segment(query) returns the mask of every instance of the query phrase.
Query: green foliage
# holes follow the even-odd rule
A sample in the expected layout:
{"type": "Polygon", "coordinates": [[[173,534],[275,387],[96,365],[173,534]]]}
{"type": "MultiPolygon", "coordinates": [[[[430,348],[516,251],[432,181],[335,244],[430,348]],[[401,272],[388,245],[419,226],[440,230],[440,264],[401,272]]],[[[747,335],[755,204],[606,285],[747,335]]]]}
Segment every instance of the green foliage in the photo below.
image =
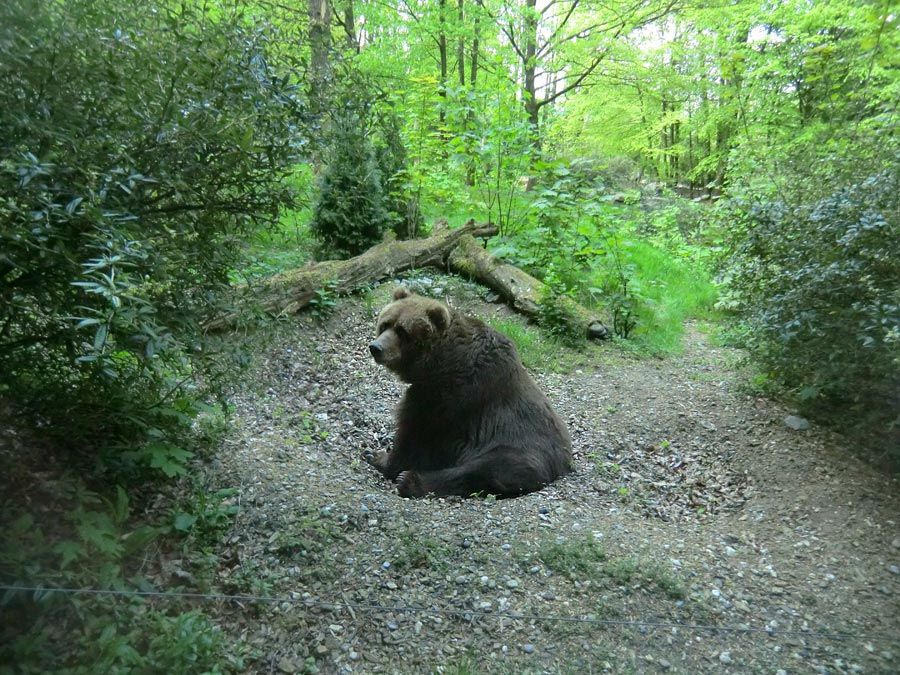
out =
{"type": "Polygon", "coordinates": [[[548,281],[547,300],[540,303],[545,324],[566,341],[582,337],[559,299],[564,296],[588,306],[601,306],[612,319],[612,331],[617,337],[638,339],[656,354],[678,351],[685,318],[703,313],[714,302],[716,291],[708,280],[717,244],[707,245],[701,227],[705,224],[692,204],[672,197],[663,208],[646,210],[637,206],[616,204],[604,192],[605,168],[594,162],[581,161],[563,165],[548,165],[535,191],[529,225],[516,235],[502,238],[494,248],[494,253],[548,281]]]}
{"type": "Polygon", "coordinates": [[[778,179],[782,171],[772,168],[796,161],[809,161],[804,150],[845,125],[890,114],[896,107],[900,79],[897,75],[900,34],[891,3],[856,0],[810,3],[805,0],[787,0],[773,4],[761,1],[674,7],[664,20],[644,30],[623,34],[611,48],[604,70],[593,84],[567,95],[565,109],[557,118],[548,138],[562,154],[574,147],[588,147],[604,156],[624,155],[636,161],[651,180],[693,188],[692,196],[700,196],[710,187],[721,189],[753,172],[756,178],[778,179]]]}
{"type": "Polygon", "coordinates": [[[231,282],[247,281],[252,287],[253,282],[285,270],[300,267],[312,260],[315,243],[308,225],[311,214],[311,205],[315,188],[315,181],[311,165],[304,163],[295,165],[291,174],[286,179],[297,198],[296,208],[289,207],[280,210],[277,224],[265,223],[249,234],[244,254],[237,267],[230,272],[231,282]]]}
{"type": "Polygon", "coordinates": [[[488,94],[478,107],[480,114],[471,117],[471,128],[450,145],[456,152],[456,160],[469,167],[469,182],[474,184],[489,220],[497,224],[501,234],[512,234],[522,227],[527,201],[520,192],[537,154],[530,125],[521,116],[517,100],[497,82],[497,90],[488,94]]]}
{"type": "Polygon", "coordinates": [[[439,571],[448,568],[449,551],[446,543],[437,538],[418,535],[410,531],[402,531],[398,539],[398,546],[393,553],[392,565],[398,572],[407,573],[419,568],[428,568],[439,571]]]}
{"type": "Polygon", "coordinates": [[[601,544],[593,537],[587,537],[579,541],[561,539],[553,542],[546,542],[538,552],[538,556],[547,568],[558,574],[564,575],[572,579],[596,578],[602,574],[603,565],[607,558],[606,552],[601,544]]]}
{"type": "Polygon", "coordinates": [[[535,327],[527,325],[520,320],[512,319],[500,319],[490,318],[487,323],[513,341],[525,367],[530,370],[558,370],[562,365],[559,358],[559,352],[554,343],[535,327]]]}
{"type": "MultiPolygon", "coordinates": [[[[0,667],[1,673],[60,673],[133,672],[152,673],[189,672],[229,673],[242,670],[241,656],[201,610],[181,611],[174,602],[159,610],[138,596],[125,599],[104,595],[19,591],[6,593],[0,600],[0,610],[8,619],[0,630],[0,664],[16,664],[15,672],[0,667]]],[[[137,587],[152,591],[152,586],[137,571],[146,565],[146,547],[159,545],[172,526],[134,523],[132,502],[123,487],[116,487],[111,498],[101,495],[76,478],[65,476],[37,483],[30,492],[30,500],[40,498],[40,510],[25,508],[9,493],[0,505],[0,576],[9,583],[50,588],[119,589],[137,587]]],[[[212,496],[198,507],[206,527],[210,520],[212,496]]],[[[221,528],[221,518],[214,518],[216,526],[221,528]]],[[[199,517],[193,526],[198,529],[202,523],[199,517]]]]}
{"type": "Polygon", "coordinates": [[[555,338],[570,347],[576,347],[583,343],[585,338],[585,328],[581,326],[567,305],[567,300],[571,300],[572,293],[559,278],[551,265],[544,279],[544,291],[538,302],[538,320],[542,328],[555,338]]]}
{"type": "Polygon", "coordinates": [[[352,63],[341,63],[339,82],[331,94],[331,108],[326,127],[325,171],[322,175],[311,221],[311,229],[324,255],[346,257],[359,254],[381,240],[388,229],[401,238],[416,237],[423,225],[423,218],[407,162],[407,150],[403,142],[400,119],[394,105],[375,79],[356,69],[352,63]]]}
{"type": "Polygon", "coordinates": [[[191,536],[193,542],[201,545],[214,543],[223,530],[230,526],[239,509],[235,498],[238,491],[234,488],[223,488],[211,491],[205,486],[198,485],[183,505],[172,513],[172,529],[177,533],[191,536]]]}
{"type": "Polygon", "coordinates": [[[614,298],[608,305],[611,313],[619,307],[629,312],[626,317],[634,321],[633,332],[630,336],[640,346],[655,354],[672,354],[680,351],[685,320],[710,315],[718,293],[701,265],[691,265],[692,255],[680,260],[677,251],[684,245],[693,250],[700,249],[698,245],[682,243],[670,249],[660,248],[635,235],[620,238],[610,254],[603,259],[597,275],[591,279],[592,288],[607,289],[598,297],[603,298],[607,292],[614,298]]]}
{"type": "MultiPolygon", "coordinates": [[[[138,600],[126,601],[108,598],[71,599],[71,606],[64,609],[83,615],[83,620],[54,625],[49,622],[40,624],[36,629],[5,644],[0,650],[5,663],[16,664],[16,671],[0,666],[0,673],[13,673],[51,675],[92,675],[96,673],[144,673],[148,675],[162,675],[170,673],[238,673],[244,671],[243,647],[234,645],[202,610],[156,609],[138,600]]],[[[35,606],[46,606],[53,601],[53,595],[33,599],[35,606]]],[[[6,611],[20,611],[24,607],[20,604],[6,611]]],[[[30,601],[14,598],[13,602],[26,603],[30,601]]]]}
{"type": "Polygon", "coordinates": [[[398,115],[392,108],[377,109],[376,124],[379,133],[375,140],[375,159],[382,179],[385,207],[388,212],[389,226],[399,239],[412,239],[418,236],[425,224],[418,198],[411,193],[412,186],[407,163],[407,152],[403,142],[398,115]]]}
{"type": "Polygon", "coordinates": [[[322,247],[324,256],[344,258],[357,255],[380,241],[390,222],[384,199],[382,177],[377,165],[374,148],[366,126],[366,121],[358,111],[349,109],[334,114],[326,168],[321,180],[319,196],[314,208],[310,229],[322,247]]]}
{"type": "Polygon", "coordinates": [[[852,183],[810,203],[772,203],[749,209],[746,214],[750,229],[735,256],[730,284],[743,319],[745,342],[772,376],[792,390],[807,409],[865,422],[896,453],[900,415],[900,205],[900,157],[894,156],[886,169],[852,183]]]}
{"type": "Polygon", "coordinates": [[[594,283],[592,287],[603,300],[612,318],[613,335],[626,339],[629,338],[638,323],[638,314],[643,300],[637,279],[636,266],[629,258],[619,232],[615,230],[608,230],[606,234],[606,247],[603,254],[595,268],[594,283]]]}
{"type": "Polygon", "coordinates": [[[232,365],[222,354],[223,340],[205,334],[202,323],[223,310],[229,302],[228,272],[241,253],[239,235],[291,199],[278,179],[295,151],[297,98],[287,79],[276,75],[266,56],[273,34],[263,22],[251,22],[224,5],[201,10],[192,5],[155,6],[102,1],[51,3],[15,0],[0,8],[0,251],[0,395],[47,431],[64,437],[72,447],[107,447],[118,439],[134,450],[150,439],[150,463],[167,473],[177,473],[187,457],[172,434],[189,426],[205,389],[214,393],[232,365]]]}
{"type": "Polygon", "coordinates": [[[336,292],[337,282],[331,281],[325,284],[322,288],[316,289],[309,302],[310,310],[314,317],[319,320],[323,320],[334,311],[337,305],[337,297],[336,292]]]}

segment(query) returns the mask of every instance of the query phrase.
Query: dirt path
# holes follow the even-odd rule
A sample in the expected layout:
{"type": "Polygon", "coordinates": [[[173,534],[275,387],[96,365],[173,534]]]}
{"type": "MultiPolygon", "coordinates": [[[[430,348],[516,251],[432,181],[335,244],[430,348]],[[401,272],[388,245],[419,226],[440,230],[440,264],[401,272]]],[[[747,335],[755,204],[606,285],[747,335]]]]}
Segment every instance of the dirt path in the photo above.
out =
{"type": "MultiPolygon", "coordinates": [[[[538,493],[512,500],[404,500],[361,459],[363,450],[389,446],[393,409],[403,388],[367,358],[372,309],[380,307],[390,288],[380,288],[370,303],[346,303],[323,325],[302,327],[276,338],[258,367],[258,381],[235,396],[237,432],[224,442],[210,487],[239,487],[242,510],[221,549],[217,591],[291,599],[280,603],[251,603],[223,614],[223,624],[250,649],[253,672],[388,673],[900,673],[900,504],[898,484],[854,461],[835,438],[817,428],[795,432],[782,421],[792,411],[739,392],[734,352],[713,345],[693,327],[684,357],[665,361],[637,360],[607,345],[591,347],[574,373],[536,376],[571,428],[576,450],[576,473],[538,493]]],[[[471,310],[485,315],[497,311],[494,305],[470,301],[471,310]]]]}

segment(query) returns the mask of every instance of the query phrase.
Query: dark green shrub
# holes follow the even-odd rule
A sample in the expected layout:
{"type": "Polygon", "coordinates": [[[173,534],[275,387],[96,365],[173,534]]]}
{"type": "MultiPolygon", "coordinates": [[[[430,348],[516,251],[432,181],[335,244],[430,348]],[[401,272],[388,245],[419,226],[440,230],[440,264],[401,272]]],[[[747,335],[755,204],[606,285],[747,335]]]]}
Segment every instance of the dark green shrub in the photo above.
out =
{"type": "Polygon", "coordinates": [[[900,157],[896,157],[882,170],[809,204],[776,203],[745,211],[748,233],[734,260],[730,289],[743,319],[747,344],[774,379],[790,388],[809,411],[823,413],[845,425],[851,420],[864,425],[867,433],[881,438],[896,455],[900,417],[900,157]]]}
{"type": "Polygon", "coordinates": [[[172,468],[187,457],[170,444],[170,430],[186,427],[197,412],[198,382],[214,391],[231,365],[222,358],[221,341],[205,334],[202,324],[229,303],[228,271],[240,254],[241,235],[258,220],[273,217],[290,198],[279,179],[295,152],[297,100],[286,78],[276,76],[266,57],[272,31],[221,5],[120,3],[113,0],[68,0],[64,3],[12,0],[0,4],[0,397],[76,447],[104,447],[118,439],[136,448],[151,439],[154,461],[172,468]]]}
{"type": "Polygon", "coordinates": [[[376,162],[375,151],[363,115],[352,107],[333,115],[327,166],[322,177],[319,196],[314,208],[311,230],[321,245],[323,256],[350,257],[359,254],[380,241],[390,222],[383,191],[381,173],[376,162]]]}

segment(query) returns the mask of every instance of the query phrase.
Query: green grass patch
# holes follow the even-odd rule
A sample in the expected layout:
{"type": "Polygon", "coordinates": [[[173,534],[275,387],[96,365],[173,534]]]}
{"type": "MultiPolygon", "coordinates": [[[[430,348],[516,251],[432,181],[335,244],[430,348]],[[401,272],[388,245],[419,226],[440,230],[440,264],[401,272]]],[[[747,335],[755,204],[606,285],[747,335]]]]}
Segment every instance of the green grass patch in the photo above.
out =
{"type": "Polygon", "coordinates": [[[440,571],[446,569],[449,564],[450,551],[446,543],[434,537],[424,536],[410,530],[400,532],[398,539],[398,546],[393,550],[392,567],[399,572],[405,572],[416,569],[427,568],[440,571]]]}
{"type": "Polygon", "coordinates": [[[603,565],[607,555],[601,544],[592,538],[577,541],[567,540],[548,542],[541,546],[537,555],[547,568],[555,573],[574,579],[598,578],[603,576],[603,565]]]}
{"type": "Polygon", "coordinates": [[[299,267],[313,260],[314,242],[307,226],[308,215],[305,211],[293,212],[282,214],[279,224],[274,226],[256,231],[249,239],[244,265],[231,273],[231,281],[243,281],[264,278],[285,270],[299,267]]]}
{"type": "Polygon", "coordinates": [[[516,346],[524,366],[529,370],[547,372],[568,372],[578,365],[582,365],[586,358],[585,354],[565,347],[560,341],[549,336],[541,329],[514,318],[488,318],[487,323],[510,339],[516,346]]]}
{"type": "MultiPolygon", "coordinates": [[[[717,290],[703,270],[692,267],[690,263],[635,237],[631,237],[621,243],[629,277],[628,293],[633,294],[637,324],[633,334],[633,339],[636,345],[652,354],[662,355],[677,354],[681,352],[685,320],[696,318],[714,320],[716,315],[713,307],[717,296],[717,290]]],[[[588,286],[602,287],[601,272],[596,272],[588,286]]]]}
{"type": "MultiPolygon", "coordinates": [[[[685,586],[680,578],[660,564],[650,561],[642,561],[634,557],[612,557],[608,555],[602,544],[592,537],[576,540],[557,540],[544,542],[537,551],[537,556],[547,568],[556,574],[575,580],[591,580],[602,583],[621,585],[639,584],[646,589],[661,593],[671,600],[683,600],[686,595],[685,586]]],[[[530,558],[525,564],[531,564],[530,558]]]]}

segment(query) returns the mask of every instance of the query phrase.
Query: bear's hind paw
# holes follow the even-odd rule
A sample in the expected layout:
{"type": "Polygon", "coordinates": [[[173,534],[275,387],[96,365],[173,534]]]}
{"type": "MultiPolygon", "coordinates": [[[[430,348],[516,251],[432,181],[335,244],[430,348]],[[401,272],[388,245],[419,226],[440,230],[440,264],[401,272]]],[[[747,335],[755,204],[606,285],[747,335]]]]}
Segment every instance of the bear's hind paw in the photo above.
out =
{"type": "Polygon", "coordinates": [[[418,474],[412,470],[407,470],[400,473],[397,478],[398,492],[401,497],[421,497],[425,496],[426,492],[418,474]]]}

